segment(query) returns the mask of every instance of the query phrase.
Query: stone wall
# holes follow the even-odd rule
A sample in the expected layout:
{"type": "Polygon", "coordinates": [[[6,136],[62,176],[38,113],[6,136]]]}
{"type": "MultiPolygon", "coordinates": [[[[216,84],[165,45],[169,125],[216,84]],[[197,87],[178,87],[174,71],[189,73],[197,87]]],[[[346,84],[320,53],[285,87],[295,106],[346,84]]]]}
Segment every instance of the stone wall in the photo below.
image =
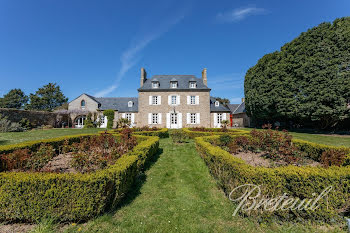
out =
{"type": "Polygon", "coordinates": [[[232,125],[238,124],[238,127],[249,127],[251,126],[251,122],[249,117],[248,117],[246,113],[241,113],[237,114],[233,114],[232,117],[232,125]]]}
{"type": "Polygon", "coordinates": [[[26,118],[36,127],[44,125],[50,125],[54,127],[56,126],[56,122],[59,121],[63,121],[66,116],[56,113],[52,112],[40,111],[34,111],[24,110],[12,109],[0,108],[0,112],[3,116],[7,116],[10,121],[14,122],[18,122],[22,120],[24,118],[26,118]]]}

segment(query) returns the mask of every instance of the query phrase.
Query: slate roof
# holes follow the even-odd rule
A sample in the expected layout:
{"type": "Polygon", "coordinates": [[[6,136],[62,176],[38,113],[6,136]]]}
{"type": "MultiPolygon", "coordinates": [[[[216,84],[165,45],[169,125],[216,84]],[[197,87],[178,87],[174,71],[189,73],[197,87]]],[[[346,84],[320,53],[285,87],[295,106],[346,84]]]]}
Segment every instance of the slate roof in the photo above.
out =
{"type": "Polygon", "coordinates": [[[235,113],[233,112],[238,108],[240,104],[229,104],[226,106],[230,109],[231,113],[235,113]]]}
{"type": "Polygon", "coordinates": [[[219,106],[215,106],[215,101],[217,100],[213,97],[210,97],[210,112],[230,112],[230,109],[227,107],[221,104],[219,106]]]}
{"type": "Polygon", "coordinates": [[[141,88],[138,89],[138,91],[159,91],[184,90],[188,91],[190,90],[197,91],[199,90],[204,91],[208,91],[212,90],[205,85],[204,86],[203,80],[199,78],[197,78],[193,75],[155,75],[151,78],[146,80],[144,84],[141,88]],[[177,81],[178,83],[178,87],[176,88],[171,88],[170,86],[170,82],[172,81],[177,81]],[[152,81],[158,81],[159,83],[159,87],[157,88],[152,88],[152,81]],[[196,81],[196,88],[190,88],[189,86],[189,82],[191,81],[196,81]]]}
{"type": "Polygon", "coordinates": [[[138,98],[136,97],[94,97],[94,98],[99,104],[99,110],[105,110],[110,109],[117,110],[120,112],[138,112],[138,98]],[[133,106],[132,107],[128,107],[128,102],[131,101],[133,102],[133,106]]]}
{"type": "Polygon", "coordinates": [[[244,113],[246,112],[245,106],[245,102],[242,102],[236,109],[233,113],[233,114],[244,113]]]}

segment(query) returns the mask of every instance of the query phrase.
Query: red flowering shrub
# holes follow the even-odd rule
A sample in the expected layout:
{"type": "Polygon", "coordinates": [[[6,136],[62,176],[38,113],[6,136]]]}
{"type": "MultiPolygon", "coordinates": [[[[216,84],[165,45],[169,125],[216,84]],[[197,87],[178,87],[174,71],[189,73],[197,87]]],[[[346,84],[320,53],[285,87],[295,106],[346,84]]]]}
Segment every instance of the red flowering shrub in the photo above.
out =
{"type": "Polygon", "coordinates": [[[321,156],[321,164],[326,167],[333,166],[341,166],[343,165],[346,158],[346,154],[344,151],[333,149],[329,149],[331,150],[324,151],[321,156]]]}

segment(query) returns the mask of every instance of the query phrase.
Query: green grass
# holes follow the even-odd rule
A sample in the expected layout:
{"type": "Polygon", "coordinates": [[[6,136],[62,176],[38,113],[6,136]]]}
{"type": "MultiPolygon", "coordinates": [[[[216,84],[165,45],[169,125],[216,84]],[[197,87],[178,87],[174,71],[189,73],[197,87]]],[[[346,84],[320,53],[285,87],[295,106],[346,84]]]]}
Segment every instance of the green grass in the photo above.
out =
{"type": "MultiPolygon", "coordinates": [[[[250,219],[232,215],[235,206],[228,199],[223,192],[219,190],[207,167],[196,151],[193,141],[180,145],[174,145],[170,139],[161,139],[160,144],[162,151],[157,160],[138,180],[132,191],[127,197],[122,206],[114,212],[109,213],[83,224],[71,225],[63,231],[68,232],[108,232],[318,232],[316,227],[288,224],[281,225],[275,224],[265,225],[259,224],[250,219]]],[[[56,230],[60,230],[58,226],[56,230]]]]}
{"type": "Polygon", "coordinates": [[[0,133],[0,145],[14,144],[19,143],[26,141],[45,139],[53,138],[62,136],[71,135],[90,133],[95,133],[104,129],[91,128],[89,129],[56,129],[38,130],[34,130],[23,132],[16,132],[0,133]]]}
{"type": "MultiPolygon", "coordinates": [[[[321,144],[337,146],[343,146],[350,147],[350,136],[348,135],[341,136],[339,135],[324,135],[316,134],[304,133],[294,132],[290,132],[290,133],[293,137],[294,138],[308,141],[321,144]]],[[[250,131],[254,129],[250,128],[242,128],[240,129],[250,131]]]]}

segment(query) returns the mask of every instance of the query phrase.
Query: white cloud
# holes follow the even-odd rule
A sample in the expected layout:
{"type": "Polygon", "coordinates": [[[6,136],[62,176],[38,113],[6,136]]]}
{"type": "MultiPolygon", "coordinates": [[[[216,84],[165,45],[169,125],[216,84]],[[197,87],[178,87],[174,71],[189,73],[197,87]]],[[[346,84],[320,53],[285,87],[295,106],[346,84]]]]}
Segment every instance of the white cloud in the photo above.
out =
{"type": "Polygon", "coordinates": [[[115,81],[113,85],[100,91],[95,94],[96,97],[103,97],[109,94],[115,90],[119,87],[120,82],[126,73],[139,61],[141,56],[140,54],[145,47],[153,41],[160,37],[161,35],[165,33],[173,26],[180,22],[184,18],[186,9],[185,9],[174,17],[167,20],[163,20],[161,25],[158,25],[154,31],[149,34],[145,34],[141,39],[137,39],[135,44],[134,42],[127,50],[125,50],[122,54],[120,58],[121,63],[121,67],[118,73],[115,81]]]}
{"type": "Polygon", "coordinates": [[[256,15],[266,14],[267,12],[267,10],[263,8],[251,7],[247,7],[243,8],[237,8],[227,12],[217,14],[217,20],[221,22],[235,22],[240,21],[244,19],[249,16],[256,15]]]}

